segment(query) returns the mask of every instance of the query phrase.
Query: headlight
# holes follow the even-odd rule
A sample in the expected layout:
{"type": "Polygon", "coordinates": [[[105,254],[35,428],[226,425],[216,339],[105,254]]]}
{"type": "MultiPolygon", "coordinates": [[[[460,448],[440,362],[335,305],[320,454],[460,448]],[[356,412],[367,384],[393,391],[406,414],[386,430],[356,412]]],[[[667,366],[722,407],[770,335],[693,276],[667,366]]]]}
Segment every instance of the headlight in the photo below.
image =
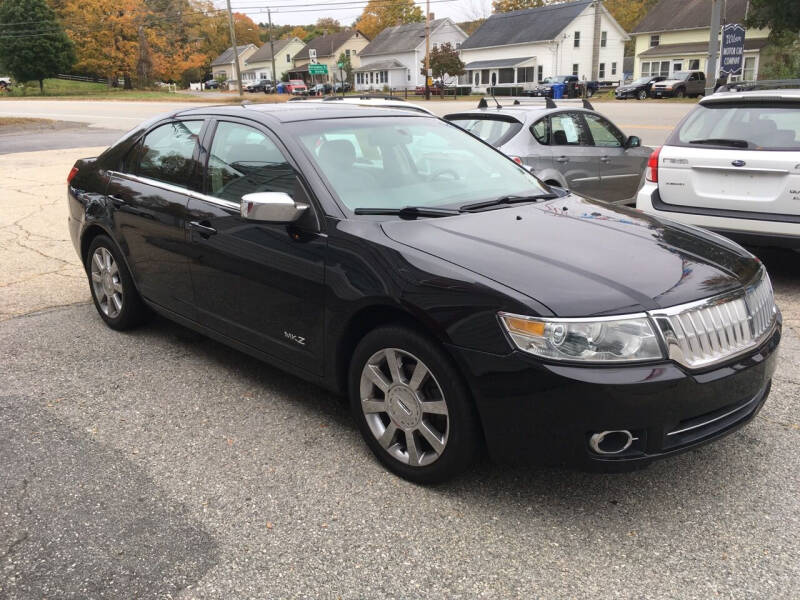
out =
{"type": "Polygon", "coordinates": [[[543,358],[558,360],[602,363],[655,360],[665,358],[648,316],[641,314],[619,317],[584,319],[536,318],[499,312],[501,322],[515,344],[519,349],[543,358]]]}

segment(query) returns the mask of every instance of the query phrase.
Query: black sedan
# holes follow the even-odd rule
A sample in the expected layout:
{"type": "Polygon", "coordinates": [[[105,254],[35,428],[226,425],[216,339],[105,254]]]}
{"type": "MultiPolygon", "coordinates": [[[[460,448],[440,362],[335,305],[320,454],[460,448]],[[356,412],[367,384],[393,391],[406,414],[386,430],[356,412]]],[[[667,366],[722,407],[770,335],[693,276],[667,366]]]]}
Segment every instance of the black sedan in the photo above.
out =
{"type": "Polygon", "coordinates": [[[715,439],[751,420],[768,397],[782,325],[765,267],[747,251],[719,236],[549,187],[492,147],[436,117],[385,108],[297,103],[188,109],[144,123],[98,157],[79,160],[68,176],[69,231],[85,268],[97,312],[109,327],[122,330],[140,324],[153,311],[350,398],[353,415],[369,447],[390,470],[416,482],[438,482],[466,468],[485,445],[493,458],[628,469],[715,439]]]}
{"type": "Polygon", "coordinates": [[[654,76],[652,77],[642,77],[626,84],[620,85],[615,91],[615,95],[616,99],[623,99],[634,98],[640,100],[644,100],[651,96],[651,88],[654,83],[667,79],[662,76],[654,76]]]}

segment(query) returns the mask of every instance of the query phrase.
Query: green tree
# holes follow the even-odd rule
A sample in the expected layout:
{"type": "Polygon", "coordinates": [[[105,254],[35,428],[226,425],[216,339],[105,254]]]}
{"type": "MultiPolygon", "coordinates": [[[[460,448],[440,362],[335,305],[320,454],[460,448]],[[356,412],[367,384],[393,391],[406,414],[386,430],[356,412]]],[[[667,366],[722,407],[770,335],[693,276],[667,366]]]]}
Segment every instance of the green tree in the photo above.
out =
{"type": "MultiPolygon", "coordinates": [[[[465,65],[461,59],[458,50],[448,42],[432,48],[430,52],[430,66],[434,78],[442,78],[446,75],[452,77],[456,77],[465,73],[465,65]]],[[[425,76],[425,61],[421,61],[421,74],[425,76]]]]}
{"type": "Polygon", "coordinates": [[[397,0],[390,2],[383,0],[369,0],[362,13],[356,22],[356,28],[369,39],[373,39],[385,28],[408,23],[420,22],[424,20],[424,15],[420,7],[415,6],[414,0],[397,0]]]}
{"type": "Polygon", "coordinates": [[[492,4],[494,12],[507,12],[524,9],[535,8],[556,3],[561,0],[494,0],[492,4]]]}
{"type": "Polygon", "coordinates": [[[797,5],[797,0],[750,0],[746,24],[750,27],[769,28],[777,37],[785,33],[800,34],[800,12],[797,5]]]}
{"type": "MultiPolygon", "coordinates": [[[[344,72],[345,80],[352,83],[351,75],[352,73],[352,67],[349,55],[348,57],[343,51],[338,58],[337,63],[343,63],[342,71],[344,72]]],[[[338,66],[334,75],[334,79],[338,82],[339,78],[338,66]]]]}
{"type": "Polygon", "coordinates": [[[17,82],[39,81],[40,93],[44,93],[44,79],[69,70],[75,62],[75,56],[73,44],[64,31],[54,12],[45,0],[4,0],[0,5],[0,61],[17,82]]]}

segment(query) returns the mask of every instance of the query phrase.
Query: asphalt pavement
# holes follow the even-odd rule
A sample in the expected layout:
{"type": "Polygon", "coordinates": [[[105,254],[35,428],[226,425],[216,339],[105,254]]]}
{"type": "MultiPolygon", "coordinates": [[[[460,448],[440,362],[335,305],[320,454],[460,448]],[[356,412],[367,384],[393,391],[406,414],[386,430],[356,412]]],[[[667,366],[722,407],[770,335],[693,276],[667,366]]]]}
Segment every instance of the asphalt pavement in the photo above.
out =
{"type": "Polygon", "coordinates": [[[161,318],[133,332],[119,333],[106,328],[89,302],[88,285],[67,235],[64,178],[75,158],[97,154],[101,147],[8,154],[0,158],[0,518],[0,598],[576,598],[795,598],[800,587],[800,266],[795,253],[758,250],[771,275],[785,322],[781,356],[770,399],[754,422],[723,440],[633,473],[613,475],[495,465],[485,461],[458,480],[436,487],[414,486],[388,473],[372,458],[339,398],[161,318]]]}

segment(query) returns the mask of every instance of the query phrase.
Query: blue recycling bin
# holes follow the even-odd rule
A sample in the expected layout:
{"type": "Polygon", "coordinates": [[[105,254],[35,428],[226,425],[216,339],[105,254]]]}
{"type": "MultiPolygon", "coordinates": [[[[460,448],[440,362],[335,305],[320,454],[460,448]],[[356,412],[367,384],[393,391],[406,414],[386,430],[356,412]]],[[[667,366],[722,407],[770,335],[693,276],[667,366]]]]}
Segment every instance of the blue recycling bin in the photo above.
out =
{"type": "Polygon", "coordinates": [[[285,86],[283,82],[277,84],[276,90],[278,94],[282,94],[285,93],[285,86]]]}
{"type": "Polygon", "coordinates": [[[552,85],[553,99],[563,99],[564,95],[565,87],[566,87],[564,83],[556,83],[552,85]]]}

